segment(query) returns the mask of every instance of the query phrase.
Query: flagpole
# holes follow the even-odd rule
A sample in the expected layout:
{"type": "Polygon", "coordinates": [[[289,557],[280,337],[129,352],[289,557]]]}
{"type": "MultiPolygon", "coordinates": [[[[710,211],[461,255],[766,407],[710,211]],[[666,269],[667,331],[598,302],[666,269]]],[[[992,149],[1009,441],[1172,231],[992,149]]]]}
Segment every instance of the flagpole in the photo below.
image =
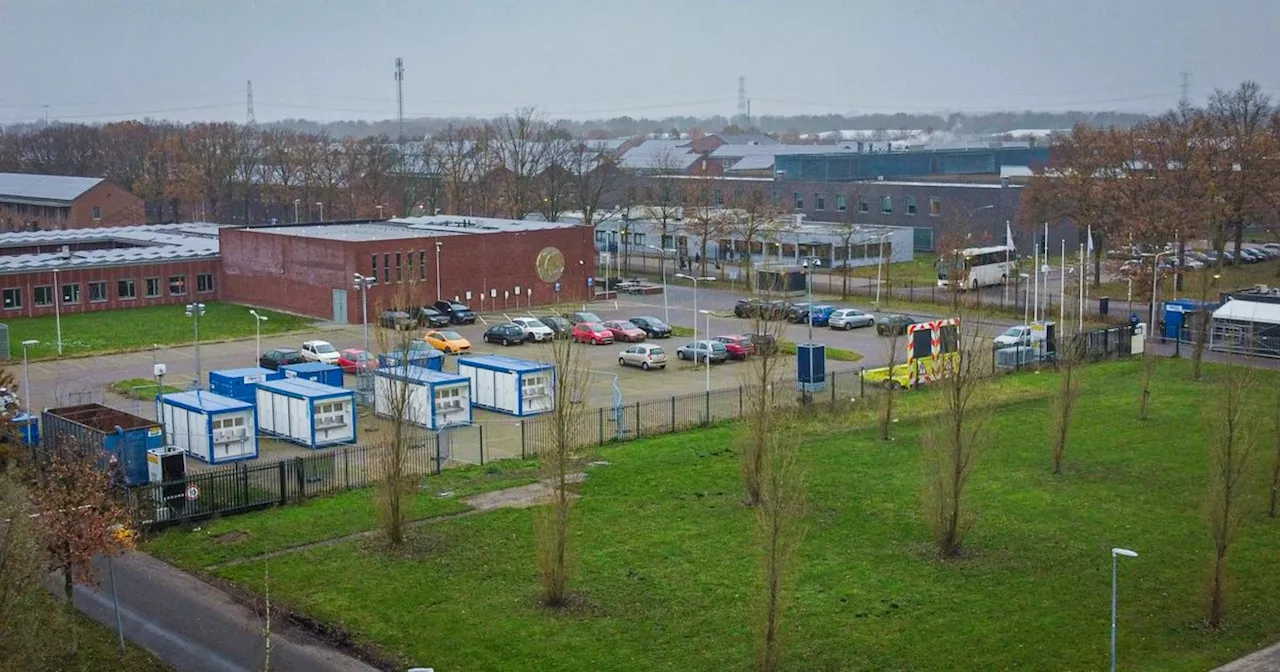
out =
{"type": "Polygon", "coordinates": [[[1039,321],[1039,295],[1040,243],[1037,239],[1034,244],[1034,257],[1032,273],[1034,294],[1034,307],[1032,311],[1032,322],[1039,321]]]}
{"type": "Polygon", "coordinates": [[[1059,329],[1062,328],[1065,322],[1065,280],[1066,274],[1065,239],[1062,239],[1061,244],[1060,273],[1060,310],[1059,329]]]}
{"type": "Polygon", "coordinates": [[[1080,267],[1081,271],[1080,282],[1080,293],[1079,314],[1078,331],[1083,332],[1083,327],[1084,304],[1085,294],[1085,288],[1087,281],[1085,274],[1085,261],[1086,257],[1084,244],[1080,245],[1080,267]]]}
{"type": "Polygon", "coordinates": [[[1008,274],[1012,273],[1012,269],[1010,263],[1010,257],[1012,245],[1012,237],[1010,221],[1006,219],[1006,271],[1003,295],[1002,307],[1008,303],[1008,274]]]}
{"type": "Polygon", "coordinates": [[[1048,259],[1049,228],[1047,221],[1044,224],[1044,260],[1042,268],[1044,269],[1045,275],[1043,283],[1044,287],[1044,292],[1045,304],[1041,319],[1047,322],[1051,300],[1051,295],[1048,286],[1048,270],[1049,266],[1048,259]]]}

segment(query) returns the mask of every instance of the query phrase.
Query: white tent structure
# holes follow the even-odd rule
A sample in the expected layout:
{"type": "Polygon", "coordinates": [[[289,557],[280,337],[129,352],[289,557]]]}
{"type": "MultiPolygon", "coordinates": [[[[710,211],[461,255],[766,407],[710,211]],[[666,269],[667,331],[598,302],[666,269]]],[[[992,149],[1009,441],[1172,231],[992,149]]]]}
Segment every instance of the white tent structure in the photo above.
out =
{"type": "Polygon", "coordinates": [[[1213,350],[1260,356],[1280,357],[1280,303],[1254,301],[1231,298],[1213,312],[1213,322],[1209,346],[1213,350]]]}

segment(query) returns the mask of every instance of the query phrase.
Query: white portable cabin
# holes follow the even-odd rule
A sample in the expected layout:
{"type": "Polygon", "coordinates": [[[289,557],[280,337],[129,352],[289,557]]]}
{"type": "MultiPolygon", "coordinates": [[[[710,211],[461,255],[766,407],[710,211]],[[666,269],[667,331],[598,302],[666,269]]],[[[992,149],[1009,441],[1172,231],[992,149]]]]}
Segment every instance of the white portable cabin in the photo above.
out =
{"type": "Polygon", "coordinates": [[[458,373],[468,378],[471,385],[473,405],[479,408],[522,417],[544,413],[552,410],[554,403],[555,368],[553,364],[526,360],[498,355],[470,355],[461,357],[457,361],[458,373]]]}
{"type": "Polygon", "coordinates": [[[381,368],[375,372],[375,414],[384,417],[394,417],[397,403],[402,398],[405,402],[404,414],[406,422],[433,430],[438,430],[449,425],[470,424],[472,420],[471,385],[465,376],[437,371],[421,367],[410,366],[381,368]]]}
{"type": "Polygon", "coordinates": [[[284,378],[284,379],[259,383],[257,389],[257,427],[260,432],[314,449],[341,443],[353,443],[356,439],[356,406],[353,391],[302,378],[284,378]]]}
{"type": "Polygon", "coordinates": [[[259,452],[255,423],[255,408],[251,403],[209,392],[197,391],[166,394],[161,397],[161,412],[166,444],[180,448],[197,459],[213,464],[256,458],[259,452]]]}

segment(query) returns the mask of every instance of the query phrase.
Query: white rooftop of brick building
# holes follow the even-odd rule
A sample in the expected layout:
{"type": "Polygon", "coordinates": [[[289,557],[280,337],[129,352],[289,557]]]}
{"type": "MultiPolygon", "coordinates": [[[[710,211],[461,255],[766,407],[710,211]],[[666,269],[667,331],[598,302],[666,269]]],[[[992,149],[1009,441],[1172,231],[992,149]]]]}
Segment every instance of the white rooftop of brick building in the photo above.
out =
{"type": "Polygon", "coordinates": [[[217,257],[219,253],[218,225],[205,223],[147,225],[82,229],[0,233],[0,273],[11,273],[58,269],[165,262],[217,257]],[[76,244],[116,244],[122,246],[108,249],[62,251],[62,247],[76,244]],[[10,254],[9,250],[39,246],[41,251],[10,254]]]}

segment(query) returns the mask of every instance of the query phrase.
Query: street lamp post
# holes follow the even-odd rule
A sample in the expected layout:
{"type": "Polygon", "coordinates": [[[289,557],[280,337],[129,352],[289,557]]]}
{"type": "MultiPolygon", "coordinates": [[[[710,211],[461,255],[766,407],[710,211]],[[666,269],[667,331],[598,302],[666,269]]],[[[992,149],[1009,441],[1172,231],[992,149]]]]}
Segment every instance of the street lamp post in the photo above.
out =
{"type": "Polygon", "coordinates": [[[249,313],[255,318],[255,341],[257,358],[260,362],[261,357],[260,338],[260,331],[261,323],[267,321],[269,317],[257,313],[256,310],[250,309],[249,313]]]}
{"type": "Polygon", "coordinates": [[[806,311],[809,313],[806,316],[806,321],[808,328],[807,340],[811,343],[813,339],[812,310],[813,308],[812,295],[812,275],[815,268],[820,267],[820,259],[817,257],[806,257],[801,265],[805,270],[806,279],[807,303],[806,311]]]}
{"type": "Polygon", "coordinates": [[[668,290],[667,285],[666,264],[665,263],[668,253],[676,253],[674,249],[663,248],[652,245],[646,245],[646,248],[657,250],[662,254],[661,263],[663,290],[664,321],[670,324],[669,309],[667,293],[668,290]]]}
{"type": "Polygon", "coordinates": [[[1173,253],[1173,250],[1169,250],[1153,254],[1152,298],[1150,309],[1150,321],[1146,330],[1147,340],[1151,340],[1156,324],[1156,308],[1158,284],[1159,258],[1173,253]]]}
{"type": "Polygon", "coordinates": [[[317,202],[316,204],[319,209],[319,221],[324,223],[324,206],[323,202],[317,202]]]}
{"type": "Polygon", "coordinates": [[[883,246],[884,240],[888,237],[892,235],[892,232],[887,232],[877,236],[878,242],[877,273],[876,294],[874,304],[878,311],[880,303],[880,293],[882,281],[882,273],[884,257],[883,246]]]}
{"type": "Polygon", "coordinates": [[[294,199],[293,203],[294,205],[294,224],[299,223],[299,216],[301,199],[294,199]]]}
{"type": "Polygon", "coordinates": [[[61,289],[58,280],[59,269],[53,269],[54,283],[54,295],[55,319],[56,332],[57,350],[59,356],[63,355],[63,346],[60,317],[61,289]]]}
{"type": "Polygon", "coordinates": [[[354,273],[354,287],[361,292],[362,304],[362,322],[364,342],[364,350],[369,351],[369,336],[367,316],[367,292],[370,287],[376,285],[377,281],[375,277],[354,273]]]}
{"type": "Polygon", "coordinates": [[[25,398],[24,405],[24,410],[28,415],[32,414],[30,396],[30,383],[28,363],[28,348],[39,344],[39,340],[26,340],[22,342],[23,352],[23,368],[24,380],[23,385],[25,398]]]}
{"type": "MultiPolygon", "coordinates": [[[[697,318],[698,310],[697,306],[698,292],[698,285],[700,281],[713,281],[717,279],[713,276],[695,276],[681,273],[677,273],[675,277],[686,279],[692,281],[694,285],[693,308],[694,312],[693,329],[694,330],[693,339],[696,344],[697,341],[697,318]]],[[[708,367],[710,364],[710,359],[708,353],[708,367]]]]}
{"type": "Polygon", "coordinates": [[[1116,649],[1117,614],[1118,572],[1118,557],[1122,556],[1134,558],[1138,557],[1138,552],[1122,548],[1111,548],[1113,563],[1111,614],[1110,659],[1110,666],[1111,672],[1115,672],[1117,660],[1116,649]]]}
{"type": "Polygon", "coordinates": [[[379,204],[375,206],[378,212],[378,217],[379,219],[383,219],[383,214],[384,206],[380,204],[379,204]]]}
{"type": "Polygon", "coordinates": [[[199,390],[201,383],[201,359],[199,333],[199,318],[205,314],[206,306],[202,303],[192,303],[186,305],[185,310],[186,315],[193,318],[194,325],[195,367],[195,389],[199,390]]]}
{"type": "Polygon", "coordinates": [[[442,242],[436,240],[435,244],[436,258],[436,274],[437,296],[437,300],[442,300],[441,279],[441,256],[442,242]]]}
{"type": "MultiPolygon", "coordinates": [[[[706,361],[705,385],[705,389],[709,394],[710,388],[711,350],[708,349],[706,361]]],[[[710,336],[710,323],[711,311],[707,310],[698,311],[706,316],[706,332],[708,337],[709,345],[711,345],[710,336]]],[[[694,321],[696,327],[696,314],[694,321]]]]}

